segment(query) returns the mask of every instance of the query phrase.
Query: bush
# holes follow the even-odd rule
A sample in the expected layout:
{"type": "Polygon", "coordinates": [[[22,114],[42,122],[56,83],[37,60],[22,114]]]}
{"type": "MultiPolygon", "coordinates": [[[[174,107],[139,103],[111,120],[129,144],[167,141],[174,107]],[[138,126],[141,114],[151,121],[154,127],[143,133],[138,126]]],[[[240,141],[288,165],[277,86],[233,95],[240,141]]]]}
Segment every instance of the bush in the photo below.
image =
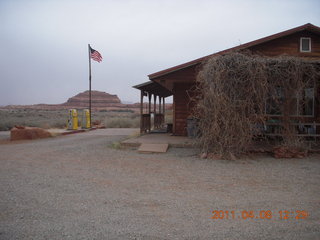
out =
{"type": "Polygon", "coordinates": [[[105,121],[106,128],[138,128],[140,125],[140,118],[133,118],[135,119],[127,118],[110,118],[105,121]]]}
{"type": "Polygon", "coordinates": [[[15,110],[0,110],[0,131],[7,131],[16,125],[28,126],[30,127],[51,128],[63,128],[66,126],[67,116],[68,118],[67,112],[41,110],[25,109],[22,110],[19,109],[15,110]]]}
{"type": "MultiPolygon", "coordinates": [[[[33,127],[48,128],[66,128],[66,125],[68,117],[68,110],[45,110],[23,109],[15,109],[9,110],[3,109],[5,110],[0,110],[0,131],[7,131],[16,125],[20,125],[33,127]]],[[[140,123],[140,115],[131,111],[131,110],[120,109],[120,112],[98,111],[92,112],[92,121],[100,121],[105,124],[106,127],[117,128],[135,128],[139,127],[140,123]]],[[[82,119],[82,112],[79,110],[78,115],[79,123],[82,119]]]]}
{"type": "Polygon", "coordinates": [[[252,126],[264,125],[266,120],[265,109],[265,103],[270,97],[281,107],[283,130],[283,138],[286,145],[295,144],[297,141],[294,131],[290,125],[290,112],[292,97],[296,95],[297,91],[301,91],[307,86],[311,86],[317,89],[319,77],[319,70],[315,69],[316,64],[294,57],[287,57],[269,58],[240,53],[236,52],[214,57],[208,60],[204,65],[197,78],[197,96],[194,100],[196,105],[194,115],[195,118],[199,119],[199,129],[201,133],[197,142],[201,148],[203,152],[217,154],[227,157],[247,151],[254,137],[259,129],[252,126]],[[284,88],[284,98],[276,98],[279,87],[284,88]]]}

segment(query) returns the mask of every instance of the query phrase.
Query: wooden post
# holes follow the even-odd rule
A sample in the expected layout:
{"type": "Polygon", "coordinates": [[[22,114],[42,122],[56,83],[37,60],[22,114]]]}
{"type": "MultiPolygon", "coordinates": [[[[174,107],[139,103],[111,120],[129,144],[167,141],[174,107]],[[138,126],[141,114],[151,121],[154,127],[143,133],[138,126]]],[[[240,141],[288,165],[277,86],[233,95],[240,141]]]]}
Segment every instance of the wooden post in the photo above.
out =
{"type": "Polygon", "coordinates": [[[156,113],[156,99],[157,97],[154,93],[154,117],[156,113]]]}
{"type": "Polygon", "coordinates": [[[159,114],[161,114],[161,109],[162,111],[161,106],[161,96],[159,96],[159,114]]]}
{"type": "Polygon", "coordinates": [[[149,118],[150,120],[149,127],[148,131],[149,130],[150,133],[151,129],[151,102],[152,94],[150,93],[148,93],[149,103],[149,118]]]}
{"type": "Polygon", "coordinates": [[[157,97],[154,93],[154,107],[153,105],[154,109],[153,110],[154,114],[153,125],[153,129],[156,129],[156,119],[157,121],[156,112],[156,101],[157,97]]]}
{"type": "Polygon", "coordinates": [[[165,97],[163,97],[163,118],[165,124],[165,97]]]}
{"type": "Polygon", "coordinates": [[[151,100],[152,94],[148,93],[149,102],[148,109],[148,113],[151,114],[151,100]]]}
{"type": "Polygon", "coordinates": [[[143,101],[144,93],[141,89],[140,104],[140,133],[144,132],[143,131],[143,101]]]}

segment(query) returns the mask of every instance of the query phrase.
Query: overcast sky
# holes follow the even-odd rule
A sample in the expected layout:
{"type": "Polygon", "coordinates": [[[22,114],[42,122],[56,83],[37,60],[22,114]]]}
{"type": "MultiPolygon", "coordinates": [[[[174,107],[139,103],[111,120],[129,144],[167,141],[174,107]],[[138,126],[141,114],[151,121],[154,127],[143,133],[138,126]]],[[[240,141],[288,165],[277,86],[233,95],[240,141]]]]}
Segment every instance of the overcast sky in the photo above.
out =
{"type": "Polygon", "coordinates": [[[241,0],[237,1],[221,0],[132,0],[4,0],[0,0],[0,105],[45,103],[52,104],[63,103],[71,96],[88,89],[88,43],[103,55],[102,63],[92,62],[92,89],[117,94],[122,101],[139,102],[139,92],[131,87],[148,80],[147,75],[200,57],[282,31],[308,23],[320,26],[320,0],[241,0]]]}

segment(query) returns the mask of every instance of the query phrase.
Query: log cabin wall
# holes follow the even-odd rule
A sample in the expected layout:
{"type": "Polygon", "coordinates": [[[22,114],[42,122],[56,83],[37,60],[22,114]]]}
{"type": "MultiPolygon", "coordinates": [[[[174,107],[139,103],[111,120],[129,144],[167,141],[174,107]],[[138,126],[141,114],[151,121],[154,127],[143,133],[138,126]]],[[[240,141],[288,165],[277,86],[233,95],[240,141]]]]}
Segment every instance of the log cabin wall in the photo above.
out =
{"type": "MultiPolygon", "coordinates": [[[[157,82],[169,90],[173,92],[173,133],[176,135],[186,135],[187,119],[192,114],[192,107],[187,91],[195,84],[197,73],[200,69],[201,65],[200,61],[194,60],[195,63],[185,67],[181,65],[181,68],[169,69],[172,70],[158,76],[154,76],[151,80],[157,82]]],[[[231,49],[222,51],[212,55],[212,56],[226,53],[235,50],[244,50],[248,49],[254,53],[267,56],[278,56],[283,54],[315,60],[320,60],[320,35],[306,30],[303,31],[299,31],[289,35],[284,36],[280,36],[275,39],[262,42],[253,41],[250,45],[245,44],[231,49]],[[301,37],[311,38],[311,52],[300,52],[300,41],[301,37]]],[[[319,88],[315,90],[314,113],[314,117],[306,117],[306,122],[314,122],[312,121],[320,122],[320,90],[319,88]]],[[[205,61],[204,57],[201,61],[205,61]]]]}
{"type": "Polygon", "coordinates": [[[173,104],[174,126],[173,133],[176,135],[187,135],[187,118],[191,116],[192,110],[194,105],[190,99],[194,93],[191,88],[195,85],[191,83],[176,83],[174,84],[173,93],[173,98],[174,106],[173,104]]]}
{"type": "Polygon", "coordinates": [[[173,91],[174,87],[174,84],[179,83],[187,84],[191,83],[195,83],[197,72],[199,72],[199,64],[195,65],[181,69],[182,70],[175,71],[159,77],[153,79],[153,81],[158,83],[167,89],[171,91],[173,91]]]}
{"type": "MultiPolygon", "coordinates": [[[[311,32],[307,31],[303,31],[291,35],[280,38],[258,45],[248,48],[251,52],[258,54],[272,57],[282,55],[284,54],[292,56],[299,57],[306,59],[315,60],[320,60],[320,36],[311,32]],[[311,52],[300,52],[300,38],[311,38],[311,52]]],[[[309,117],[300,117],[299,119],[306,123],[310,123],[315,122],[320,123],[320,105],[319,101],[320,97],[320,87],[317,88],[319,89],[315,89],[314,94],[315,101],[314,102],[314,117],[307,116],[309,117]]],[[[320,131],[320,128],[317,129],[320,131]]],[[[317,132],[318,135],[320,132],[317,132]]]]}
{"type": "Polygon", "coordinates": [[[310,32],[306,31],[302,31],[291,35],[280,38],[258,45],[248,48],[254,53],[258,53],[267,56],[277,56],[285,54],[292,56],[307,58],[318,59],[320,58],[320,36],[310,32]],[[311,52],[300,52],[300,39],[301,37],[311,38],[311,52]]]}
{"type": "Polygon", "coordinates": [[[157,78],[154,81],[171,90],[173,94],[173,135],[184,136],[188,134],[186,129],[187,125],[187,119],[191,114],[193,105],[190,101],[190,96],[193,94],[191,90],[194,85],[195,85],[197,73],[198,73],[199,69],[198,65],[179,70],[157,78]]]}

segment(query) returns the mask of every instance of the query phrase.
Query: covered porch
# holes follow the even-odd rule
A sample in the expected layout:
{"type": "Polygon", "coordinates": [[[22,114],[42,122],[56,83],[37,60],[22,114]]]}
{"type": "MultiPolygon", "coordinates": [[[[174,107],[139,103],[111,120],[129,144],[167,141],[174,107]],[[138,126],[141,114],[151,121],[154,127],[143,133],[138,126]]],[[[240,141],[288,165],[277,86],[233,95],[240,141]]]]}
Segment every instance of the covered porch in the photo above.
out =
{"type": "Polygon", "coordinates": [[[153,130],[157,130],[165,128],[165,114],[166,110],[165,105],[165,98],[170,96],[173,94],[169,90],[163,87],[159,84],[151,81],[149,81],[132,87],[136,88],[136,89],[140,90],[140,133],[148,133],[153,130]],[[144,97],[147,97],[147,104],[144,104],[144,97]]]}

